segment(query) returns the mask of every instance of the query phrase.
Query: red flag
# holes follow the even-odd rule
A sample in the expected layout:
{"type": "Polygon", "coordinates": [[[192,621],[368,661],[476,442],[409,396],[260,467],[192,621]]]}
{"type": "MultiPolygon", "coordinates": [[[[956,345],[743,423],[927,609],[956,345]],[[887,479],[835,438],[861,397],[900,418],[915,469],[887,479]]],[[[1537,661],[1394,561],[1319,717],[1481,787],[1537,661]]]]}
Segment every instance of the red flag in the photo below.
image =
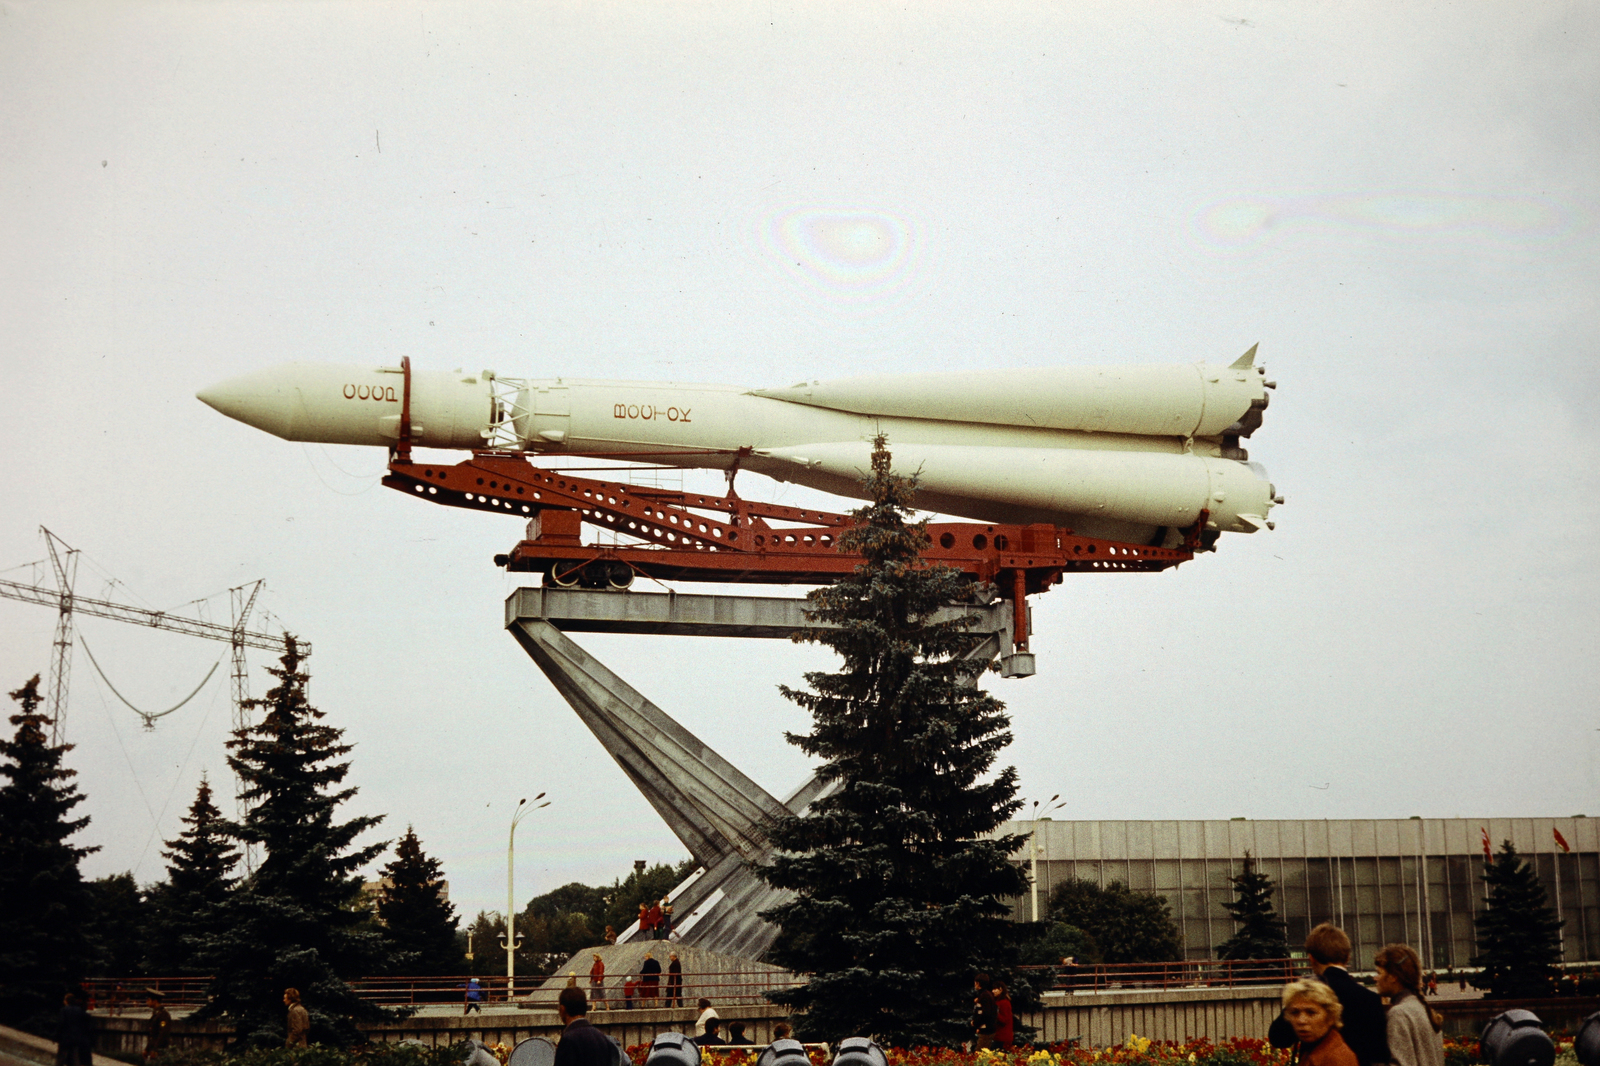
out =
{"type": "Polygon", "coordinates": [[[1489,835],[1485,827],[1480,827],[1482,849],[1487,861],[1492,861],[1493,857],[1490,839],[1489,835]]]}
{"type": "Polygon", "coordinates": [[[1568,843],[1558,829],[1553,827],[1553,833],[1555,842],[1561,849],[1565,853],[1570,853],[1571,849],[1568,843]]]}

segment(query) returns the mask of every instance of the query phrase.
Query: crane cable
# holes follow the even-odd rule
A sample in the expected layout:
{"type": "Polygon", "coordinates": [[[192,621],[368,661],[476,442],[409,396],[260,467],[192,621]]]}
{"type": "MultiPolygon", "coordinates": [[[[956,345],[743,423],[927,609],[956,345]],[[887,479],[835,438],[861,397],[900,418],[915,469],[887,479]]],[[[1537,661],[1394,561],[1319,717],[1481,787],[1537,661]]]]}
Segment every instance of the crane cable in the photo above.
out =
{"type": "Polygon", "coordinates": [[[120,693],[100,666],[80,632],[78,638],[95,670],[117,698],[142,718],[146,729],[152,729],[156,720],[170,714],[179,709],[193,699],[204,687],[221,664],[221,657],[213,665],[202,680],[191,693],[172,707],[164,711],[152,713],[144,711],[134,705],[120,693]]]}

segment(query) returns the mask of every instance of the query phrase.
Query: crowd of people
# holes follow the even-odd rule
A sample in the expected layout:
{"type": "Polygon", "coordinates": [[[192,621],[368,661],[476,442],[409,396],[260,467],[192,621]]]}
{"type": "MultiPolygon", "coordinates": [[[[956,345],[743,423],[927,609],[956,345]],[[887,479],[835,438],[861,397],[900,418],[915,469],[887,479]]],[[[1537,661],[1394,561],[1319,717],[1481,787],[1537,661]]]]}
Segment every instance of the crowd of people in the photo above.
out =
{"type": "MultiPolygon", "coordinates": [[[[646,952],[638,971],[627,975],[622,982],[621,1009],[660,1007],[680,1007],[684,1005],[682,964],[677,951],[668,952],[668,962],[665,969],[651,950],[646,952]],[[663,974],[665,978],[664,993],[662,981],[663,974]]],[[[597,952],[592,954],[587,1001],[598,1008],[607,1006],[606,983],[606,968],[603,956],[597,952]]]]}
{"type": "MultiPolygon", "coordinates": [[[[557,1045],[554,1066],[615,1066],[615,1046],[587,1020],[589,1002],[582,989],[572,984],[560,991],[557,1003],[559,1017],[564,1028],[557,1045]]],[[[727,1023],[728,1035],[725,1039],[721,1034],[723,1023],[709,999],[698,999],[700,1013],[695,1022],[696,1035],[691,1039],[700,1047],[723,1046],[753,1046],[754,1042],[746,1034],[746,1023],[737,1020],[727,1023]]],[[[773,1041],[790,1038],[793,1032],[786,1023],[778,1023],[773,1030],[773,1041]]]]}
{"type": "MultiPolygon", "coordinates": [[[[1312,929],[1304,945],[1314,977],[1290,982],[1282,992],[1282,1011],[1269,1028],[1268,1043],[1277,1048],[1295,1048],[1295,1063],[1311,1066],[1444,1066],[1442,1016],[1428,1005],[1426,996],[1437,990],[1436,978],[1424,972],[1418,952],[1404,944],[1388,944],[1373,958],[1376,992],[1350,975],[1351,945],[1346,933],[1325,922],[1312,929]]],[[[1014,1047],[1015,1038],[1012,1007],[1004,984],[981,972],[975,977],[972,1021],[974,1050],[1014,1047]]]]}
{"type": "Polygon", "coordinates": [[[1345,932],[1326,922],[1310,930],[1305,947],[1315,977],[1289,982],[1282,994],[1283,1011],[1270,1027],[1267,1040],[1276,1048],[1296,1048],[1296,1061],[1310,1066],[1443,1066],[1442,1016],[1428,1006],[1424,990],[1427,986],[1418,952],[1404,944],[1387,944],[1373,959],[1376,992],[1350,976],[1351,944],[1345,932]]]}

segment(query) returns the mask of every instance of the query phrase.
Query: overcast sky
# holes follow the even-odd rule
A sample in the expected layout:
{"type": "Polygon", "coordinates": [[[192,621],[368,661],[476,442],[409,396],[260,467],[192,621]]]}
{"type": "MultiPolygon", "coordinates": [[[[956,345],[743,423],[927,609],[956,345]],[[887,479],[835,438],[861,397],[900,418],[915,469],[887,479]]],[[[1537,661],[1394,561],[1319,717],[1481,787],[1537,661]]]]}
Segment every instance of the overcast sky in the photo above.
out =
{"type": "MultiPolygon", "coordinates": [[[[511,581],[489,561],[520,537],[511,519],[432,507],[379,486],[380,451],[290,444],[220,416],[193,398],[206,384],[292,359],[556,375],[771,385],[869,372],[1231,360],[1255,342],[1279,390],[1249,449],[1287,498],[1274,532],[1223,536],[1219,551],[1168,573],[1075,576],[1035,602],[1037,677],[989,683],[1010,706],[1024,797],[1065,796],[1062,817],[1123,819],[1600,815],[1596,552],[1600,395],[1600,9],[1593,4],[1184,2],[1180,3],[57,3],[0,3],[0,453],[8,472],[0,577],[32,581],[44,525],[84,552],[78,592],[176,610],[261,577],[272,616],[314,644],[312,697],[354,744],[351,813],[383,813],[387,838],[414,824],[465,912],[502,907],[507,819],[518,797],[546,790],[554,801],[519,830],[518,898],[686,853],[500,625],[511,581]],[[882,257],[802,239],[809,219],[881,235],[882,257]]],[[[89,815],[87,872],[154,879],[202,772],[230,791],[222,747],[230,717],[224,666],[193,701],[145,733],[86,657],[137,706],[164,710],[196,686],[226,646],[83,617],[67,725],[89,815]]],[[[775,691],[832,658],[791,644],[580,636],[581,643],[775,794],[808,773],[780,734],[805,722],[775,691]]],[[[0,680],[8,690],[49,667],[53,612],[0,599],[0,680]]],[[[787,502],[816,498],[750,476],[742,493],[787,502]]],[[[252,652],[257,694],[269,656],[252,652]]]]}

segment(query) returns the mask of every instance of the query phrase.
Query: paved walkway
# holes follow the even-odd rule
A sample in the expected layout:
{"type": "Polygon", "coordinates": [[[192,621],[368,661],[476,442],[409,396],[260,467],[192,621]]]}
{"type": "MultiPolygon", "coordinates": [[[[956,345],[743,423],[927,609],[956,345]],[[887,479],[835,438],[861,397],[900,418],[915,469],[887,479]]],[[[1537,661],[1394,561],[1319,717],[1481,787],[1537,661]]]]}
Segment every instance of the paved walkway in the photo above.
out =
{"type": "MultiPolygon", "coordinates": [[[[55,1042],[10,1027],[0,1026],[0,1066],[53,1066],[57,1048],[55,1042]]],[[[95,1053],[92,1057],[93,1066],[128,1066],[118,1060],[95,1053]]]]}

